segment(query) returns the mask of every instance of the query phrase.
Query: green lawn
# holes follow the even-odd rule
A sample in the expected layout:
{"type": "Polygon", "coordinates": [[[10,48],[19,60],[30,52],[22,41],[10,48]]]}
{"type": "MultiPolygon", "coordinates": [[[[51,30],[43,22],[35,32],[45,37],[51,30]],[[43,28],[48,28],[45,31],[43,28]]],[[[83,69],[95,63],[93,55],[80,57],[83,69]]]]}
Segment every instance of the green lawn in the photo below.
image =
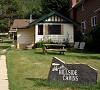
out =
{"type": "Polygon", "coordinates": [[[13,44],[10,42],[13,42],[9,39],[5,40],[7,39],[3,40],[3,43],[0,43],[0,51],[7,48],[11,46],[13,44]]]}
{"type": "Polygon", "coordinates": [[[100,78],[100,54],[96,53],[88,53],[90,52],[81,53],[69,51],[66,52],[65,55],[59,55],[59,52],[54,52],[56,53],[51,52],[48,54],[43,54],[41,48],[40,50],[34,49],[32,50],[9,50],[7,54],[7,62],[8,72],[9,82],[10,90],[100,90],[100,82],[99,84],[100,78]],[[55,56],[61,59],[67,63],[85,63],[92,66],[93,67],[97,69],[98,69],[98,84],[95,86],[85,86],[68,85],[62,85],[56,82],[48,83],[47,80],[48,75],[50,66],[53,56],[55,56]]]}

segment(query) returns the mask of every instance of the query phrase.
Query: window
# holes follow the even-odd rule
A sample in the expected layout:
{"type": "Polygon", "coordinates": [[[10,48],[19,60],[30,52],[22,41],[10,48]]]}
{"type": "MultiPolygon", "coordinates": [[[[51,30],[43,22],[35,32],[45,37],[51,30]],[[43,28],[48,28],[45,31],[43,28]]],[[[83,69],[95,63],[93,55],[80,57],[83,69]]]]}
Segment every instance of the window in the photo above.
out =
{"type": "Polygon", "coordinates": [[[96,18],[98,17],[95,16],[91,18],[91,24],[92,28],[94,26],[96,26],[97,22],[96,23],[97,19],[96,18]]]}
{"type": "Polygon", "coordinates": [[[48,34],[61,34],[61,25],[48,25],[48,34]]]}
{"type": "Polygon", "coordinates": [[[43,35],[43,25],[38,25],[38,35],[43,35]]]}
{"type": "Polygon", "coordinates": [[[84,1],[82,4],[82,11],[86,10],[84,8],[84,1]]]}
{"type": "Polygon", "coordinates": [[[82,21],[81,23],[81,27],[84,29],[86,29],[86,21],[82,21]]]}
{"type": "Polygon", "coordinates": [[[86,25],[86,21],[82,21],[84,22],[81,22],[82,33],[85,33],[86,25]]]}

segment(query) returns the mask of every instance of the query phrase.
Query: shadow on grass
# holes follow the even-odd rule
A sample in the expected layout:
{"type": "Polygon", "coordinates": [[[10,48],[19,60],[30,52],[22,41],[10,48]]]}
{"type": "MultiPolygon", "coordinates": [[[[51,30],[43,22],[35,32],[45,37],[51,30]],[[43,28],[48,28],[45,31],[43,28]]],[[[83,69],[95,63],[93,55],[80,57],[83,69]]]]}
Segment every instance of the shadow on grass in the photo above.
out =
{"type": "Polygon", "coordinates": [[[100,60],[100,56],[94,56],[82,55],[67,55],[67,57],[76,58],[89,60],[92,59],[96,60],[100,60]]]}
{"type": "Polygon", "coordinates": [[[100,60],[100,57],[98,56],[76,56],[79,58],[90,59],[100,60]]]}
{"type": "Polygon", "coordinates": [[[58,81],[54,81],[50,82],[46,79],[36,78],[26,78],[26,79],[34,82],[36,84],[33,86],[40,87],[44,87],[55,88],[56,90],[56,88],[60,90],[66,89],[69,88],[71,88],[67,90],[99,90],[100,88],[100,82],[97,83],[97,85],[85,85],[75,84],[69,83],[65,84],[58,81]]]}
{"type": "Polygon", "coordinates": [[[28,80],[35,82],[35,86],[41,87],[42,86],[49,86],[47,85],[48,83],[47,79],[35,78],[25,78],[28,80]]]}
{"type": "Polygon", "coordinates": [[[12,41],[5,41],[2,43],[12,43],[12,41]]]}
{"type": "Polygon", "coordinates": [[[0,46],[0,49],[5,49],[9,47],[10,46],[0,46]]]}
{"type": "Polygon", "coordinates": [[[65,85],[65,84],[55,81],[50,82],[46,79],[34,78],[27,78],[25,79],[30,80],[34,82],[36,84],[33,86],[38,87],[44,87],[55,88],[56,90],[56,88],[60,90],[65,89],[63,88],[67,88],[70,87],[65,85]]]}
{"type": "MultiPolygon", "coordinates": [[[[77,53],[73,55],[72,53],[76,53],[74,52],[66,52],[64,56],[68,58],[69,57],[74,58],[85,59],[89,60],[92,59],[96,60],[100,60],[100,56],[98,55],[99,56],[94,55],[92,56],[91,54],[94,54],[92,53],[88,53],[89,55],[82,55],[87,53],[84,53],[77,53]],[[77,55],[78,54],[80,55],[77,55]]],[[[60,52],[55,52],[51,51],[53,52],[44,53],[41,51],[37,51],[33,52],[36,54],[47,55],[64,55],[62,54],[58,53],[60,52]]]]}
{"type": "Polygon", "coordinates": [[[87,50],[80,51],[82,50],[68,50],[67,52],[71,53],[75,53],[88,54],[100,54],[100,52],[96,52],[87,50]]]}
{"type": "Polygon", "coordinates": [[[62,53],[60,54],[60,51],[48,51],[47,53],[43,53],[43,51],[41,50],[35,50],[34,52],[35,54],[48,55],[65,55],[62,53]]]}
{"type": "Polygon", "coordinates": [[[96,54],[100,54],[98,53],[87,51],[85,51],[81,53],[81,52],[72,51],[70,50],[66,52],[65,51],[65,55],[61,54],[59,53],[61,52],[55,51],[48,51],[46,54],[44,53],[43,52],[40,48],[40,50],[36,50],[32,51],[36,54],[45,55],[63,55],[64,57],[71,58],[77,58],[81,60],[81,59],[85,59],[89,60],[92,59],[96,60],[100,60],[100,56],[96,54]],[[93,54],[95,55],[92,55],[93,54]]]}

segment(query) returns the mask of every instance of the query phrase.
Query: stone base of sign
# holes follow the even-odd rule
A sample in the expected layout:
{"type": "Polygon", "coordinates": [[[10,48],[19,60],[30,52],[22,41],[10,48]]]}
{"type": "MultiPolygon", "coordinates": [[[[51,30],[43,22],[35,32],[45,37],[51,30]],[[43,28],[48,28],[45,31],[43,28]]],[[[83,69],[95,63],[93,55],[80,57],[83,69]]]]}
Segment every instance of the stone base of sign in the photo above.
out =
{"type": "Polygon", "coordinates": [[[96,84],[97,82],[97,72],[98,74],[97,70],[86,64],[67,64],[61,60],[55,57],[53,57],[53,58],[50,69],[48,76],[48,81],[51,81],[56,80],[63,83],[68,83],[69,82],[79,84],[96,84]]]}

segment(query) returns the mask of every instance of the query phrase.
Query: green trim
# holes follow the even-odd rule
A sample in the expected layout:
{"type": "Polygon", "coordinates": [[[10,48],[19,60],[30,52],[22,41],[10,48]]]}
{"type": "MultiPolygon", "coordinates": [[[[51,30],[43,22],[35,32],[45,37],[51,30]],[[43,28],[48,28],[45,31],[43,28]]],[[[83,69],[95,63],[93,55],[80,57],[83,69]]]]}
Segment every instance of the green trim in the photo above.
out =
{"type": "MultiPolygon", "coordinates": [[[[80,24],[73,20],[64,16],[59,13],[55,11],[52,11],[52,12],[34,21],[30,23],[29,23],[28,27],[29,27],[36,24],[40,22],[45,22],[45,21],[42,21],[49,17],[55,15],[56,15],[67,21],[67,22],[62,21],[52,22],[55,23],[68,23],[69,22],[74,24],[75,25],[80,26],[80,24]]],[[[51,23],[50,22],[52,21],[49,22],[47,21],[46,22],[51,23]]]]}
{"type": "Polygon", "coordinates": [[[69,23],[71,22],[63,21],[44,21],[41,23],[69,23]]]}

